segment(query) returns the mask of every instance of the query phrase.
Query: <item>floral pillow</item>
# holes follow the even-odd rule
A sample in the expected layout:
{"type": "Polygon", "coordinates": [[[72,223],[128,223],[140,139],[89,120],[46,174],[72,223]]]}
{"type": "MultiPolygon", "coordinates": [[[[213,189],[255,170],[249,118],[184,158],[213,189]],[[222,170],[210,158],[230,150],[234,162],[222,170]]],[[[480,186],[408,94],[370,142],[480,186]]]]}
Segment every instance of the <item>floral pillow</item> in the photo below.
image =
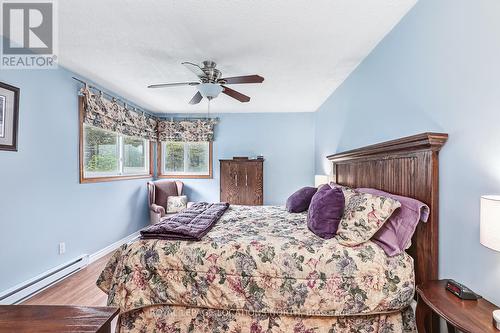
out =
{"type": "Polygon", "coordinates": [[[347,202],[347,198],[346,195],[349,196],[353,194],[357,193],[354,189],[343,185],[340,185],[332,181],[328,185],[332,188],[339,188],[342,190],[347,202]]]}
{"type": "Polygon", "coordinates": [[[345,200],[345,204],[344,213],[337,232],[337,237],[340,243],[347,246],[356,246],[369,240],[382,226],[397,208],[401,206],[400,202],[396,200],[387,197],[374,195],[373,194],[356,192],[349,189],[343,189],[345,200]]]}
{"type": "Polygon", "coordinates": [[[187,196],[169,196],[167,200],[167,208],[166,210],[167,214],[175,213],[179,212],[187,207],[187,196]]]}

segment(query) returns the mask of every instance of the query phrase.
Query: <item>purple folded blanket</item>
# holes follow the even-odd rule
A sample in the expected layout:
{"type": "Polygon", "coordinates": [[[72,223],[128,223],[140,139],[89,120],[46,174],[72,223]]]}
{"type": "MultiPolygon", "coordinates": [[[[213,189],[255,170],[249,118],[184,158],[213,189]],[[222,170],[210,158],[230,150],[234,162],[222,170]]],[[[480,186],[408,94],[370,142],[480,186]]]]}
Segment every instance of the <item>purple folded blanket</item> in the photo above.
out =
{"type": "Polygon", "coordinates": [[[179,240],[190,240],[199,241],[203,236],[207,234],[210,230],[229,207],[229,203],[213,203],[200,202],[192,204],[192,206],[173,216],[159,223],[149,226],[141,231],[141,239],[156,239],[179,240]]]}

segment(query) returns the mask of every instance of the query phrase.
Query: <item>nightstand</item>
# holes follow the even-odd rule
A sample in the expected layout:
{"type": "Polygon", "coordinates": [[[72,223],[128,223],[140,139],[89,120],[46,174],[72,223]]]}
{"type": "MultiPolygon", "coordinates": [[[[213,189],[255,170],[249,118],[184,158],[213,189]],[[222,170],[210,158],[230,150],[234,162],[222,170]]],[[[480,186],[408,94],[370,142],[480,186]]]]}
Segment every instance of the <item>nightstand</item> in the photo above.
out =
{"type": "Polygon", "coordinates": [[[492,318],[492,312],[499,308],[483,298],[476,300],[462,300],[445,289],[447,280],[438,280],[434,281],[428,281],[417,286],[418,300],[416,312],[418,333],[434,333],[440,330],[435,324],[437,320],[432,320],[438,316],[446,320],[448,328],[448,332],[455,333],[457,329],[465,333],[500,333],[493,325],[492,318]]]}

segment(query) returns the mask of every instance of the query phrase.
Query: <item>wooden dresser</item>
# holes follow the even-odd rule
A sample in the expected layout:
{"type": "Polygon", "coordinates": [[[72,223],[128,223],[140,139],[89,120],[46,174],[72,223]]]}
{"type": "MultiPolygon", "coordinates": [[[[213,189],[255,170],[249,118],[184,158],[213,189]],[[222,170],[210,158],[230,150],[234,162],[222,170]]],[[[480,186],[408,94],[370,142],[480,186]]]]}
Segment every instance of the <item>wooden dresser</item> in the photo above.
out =
{"type": "Polygon", "coordinates": [[[263,159],[234,158],[230,160],[220,160],[220,198],[221,202],[227,202],[231,204],[246,205],[263,205],[263,159]]]}

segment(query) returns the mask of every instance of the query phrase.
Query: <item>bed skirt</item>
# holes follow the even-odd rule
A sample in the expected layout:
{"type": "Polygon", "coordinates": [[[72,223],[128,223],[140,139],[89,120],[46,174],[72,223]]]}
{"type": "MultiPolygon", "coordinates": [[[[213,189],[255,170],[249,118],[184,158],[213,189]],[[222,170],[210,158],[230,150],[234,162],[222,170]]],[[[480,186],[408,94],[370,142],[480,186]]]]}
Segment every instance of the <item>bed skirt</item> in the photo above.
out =
{"type": "Polygon", "coordinates": [[[410,306],[400,312],[362,316],[329,317],[297,316],[274,314],[267,314],[188,307],[163,305],[155,305],[134,310],[120,315],[116,329],[116,333],[143,333],[147,332],[166,333],[260,333],[334,333],[353,332],[388,333],[415,333],[416,329],[414,313],[410,306]]]}

